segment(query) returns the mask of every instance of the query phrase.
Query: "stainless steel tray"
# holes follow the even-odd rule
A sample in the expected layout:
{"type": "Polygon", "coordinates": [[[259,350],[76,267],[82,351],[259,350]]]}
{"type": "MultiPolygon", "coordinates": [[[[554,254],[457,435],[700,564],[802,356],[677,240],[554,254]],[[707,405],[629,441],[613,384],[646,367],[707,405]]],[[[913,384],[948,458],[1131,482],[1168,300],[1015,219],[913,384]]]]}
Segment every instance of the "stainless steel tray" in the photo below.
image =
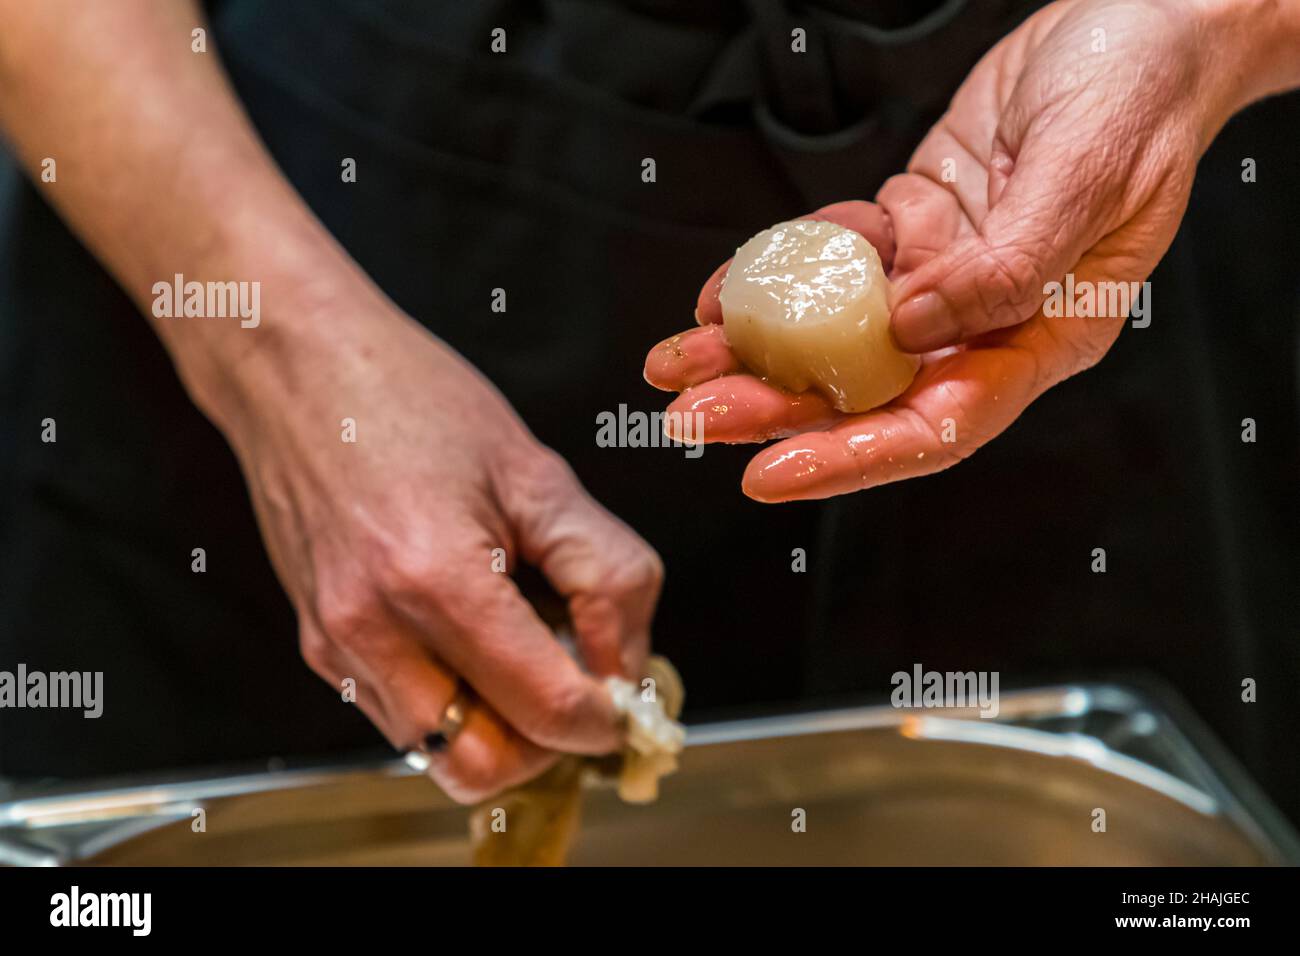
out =
{"type": "MultiPolygon", "coordinates": [[[[1079,685],[1002,695],[1000,716],[990,721],[963,710],[914,711],[875,707],[693,726],[680,773],[665,781],[661,801],[650,807],[625,806],[607,789],[589,793],[571,863],[594,865],[772,865],[911,864],[1002,865],[1272,865],[1300,861],[1300,843],[1282,818],[1185,714],[1176,717],[1133,691],[1110,685],[1079,685]],[[806,832],[792,832],[795,810],[806,813],[806,832]],[[1105,810],[1106,832],[1093,831],[1095,810],[1105,810]]],[[[22,792],[0,806],[0,862],[19,864],[188,865],[364,864],[435,865],[468,863],[465,813],[398,760],[369,765],[22,792]],[[206,812],[206,832],[192,831],[193,814],[200,807],[206,812]]]]}

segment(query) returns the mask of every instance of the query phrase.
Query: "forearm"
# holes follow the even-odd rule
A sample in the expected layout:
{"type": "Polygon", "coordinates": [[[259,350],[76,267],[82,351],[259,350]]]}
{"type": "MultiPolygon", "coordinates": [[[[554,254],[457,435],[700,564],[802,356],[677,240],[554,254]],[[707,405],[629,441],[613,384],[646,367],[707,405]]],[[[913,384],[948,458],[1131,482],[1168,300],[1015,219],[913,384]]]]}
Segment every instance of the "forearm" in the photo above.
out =
{"type": "MultiPolygon", "coordinates": [[[[185,0],[40,0],[0,0],[0,128],[47,198],[153,322],[197,403],[218,422],[239,414],[237,371],[252,367],[264,378],[284,355],[324,339],[309,323],[323,314],[347,313],[349,304],[372,304],[380,295],[324,229],[274,165],[233,94],[210,42],[206,54],[191,51],[191,30],[204,25],[196,3],[185,0]],[[171,283],[177,273],[189,282],[259,282],[263,318],[256,329],[240,323],[154,316],[154,283],[171,283]],[[41,182],[42,161],[56,160],[57,180],[41,182]]],[[[336,343],[344,330],[328,330],[336,343]]]]}

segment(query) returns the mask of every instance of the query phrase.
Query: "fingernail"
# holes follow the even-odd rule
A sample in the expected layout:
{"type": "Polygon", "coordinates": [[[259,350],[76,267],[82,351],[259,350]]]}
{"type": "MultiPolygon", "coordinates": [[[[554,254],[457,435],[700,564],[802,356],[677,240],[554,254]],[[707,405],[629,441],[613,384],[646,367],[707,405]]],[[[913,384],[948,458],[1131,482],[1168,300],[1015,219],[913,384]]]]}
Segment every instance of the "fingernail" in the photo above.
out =
{"type": "Polygon", "coordinates": [[[671,441],[681,441],[680,437],[676,432],[674,426],[677,420],[681,416],[671,417],[665,413],[662,423],[662,430],[664,437],[671,441]]]}
{"type": "Polygon", "coordinates": [[[794,448],[775,455],[762,453],[750,462],[742,479],[742,492],[751,499],[764,504],[778,503],[797,497],[823,497],[814,491],[823,475],[828,473],[827,463],[811,448],[794,448]]]}
{"type": "Polygon", "coordinates": [[[948,304],[938,292],[929,291],[913,297],[902,303],[893,313],[892,326],[895,338],[899,346],[905,350],[913,352],[929,351],[953,344],[959,339],[960,327],[948,304]]]}

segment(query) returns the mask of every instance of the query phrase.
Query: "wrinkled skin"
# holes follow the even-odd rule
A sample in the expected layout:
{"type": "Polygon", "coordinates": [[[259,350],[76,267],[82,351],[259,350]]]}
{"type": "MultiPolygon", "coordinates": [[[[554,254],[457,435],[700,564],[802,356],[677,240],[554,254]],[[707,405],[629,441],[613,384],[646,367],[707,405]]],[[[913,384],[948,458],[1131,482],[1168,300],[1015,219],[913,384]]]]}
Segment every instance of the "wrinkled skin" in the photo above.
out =
{"type": "Polygon", "coordinates": [[[906,172],[887,180],[873,203],[845,201],[813,214],[859,231],[878,248],[893,283],[891,327],[901,348],[926,354],[912,386],[893,402],[865,414],[842,415],[818,394],[788,395],[747,374],[727,348],[717,296],[726,264],[704,285],[695,317],[702,326],[660,344],[647,357],[645,377],[655,387],[682,392],[669,411],[703,413],[705,441],[748,442],[785,438],[754,456],[742,480],[746,495],[767,502],[828,497],[938,471],[959,462],[1005,429],[1045,390],[1097,362],[1115,341],[1127,318],[1045,317],[1043,285],[1073,271],[1077,282],[1144,281],[1171,244],[1187,203],[1196,162],[1230,111],[1222,86],[1232,70],[1208,70],[1205,33],[1181,3],[1061,2],[1041,10],[987,54],[960,88],[947,111],[914,153],[906,172]],[[1105,52],[1093,52],[1097,29],[1104,30],[1105,52]],[[955,181],[944,182],[944,164],[955,160],[955,181]]]}
{"type": "MultiPolygon", "coordinates": [[[[356,348],[295,351],[302,381],[329,381],[329,387],[249,395],[248,408],[279,408],[277,415],[251,417],[227,431],[239,455],[272,561],[299,614],[301,652],[312,669],[336,688],[349,676],[357,681],[357,704],[396,748],[410,748],[438,724],[460,676],[478,693],[462,732],[446,751],[433,757],[429,773],[454,799],[469,803],[544,772],[562,753],[603,754],[622,746],[618,717],[598,675],[637,674],[649,646],[649,628],[663,573],[658,557],[642,539],[590,499],[562,458],[537,442],[495,389],[446,346],[397,310],[380,306],[356,348]],[[565,599],[585,669],[579,667],[517,589],[509,575],[492,569],[494,548],[536,566],[565,599]],[[356,421],[356,442],[340,441],[339,423],[346,417],[356,421]]],[[[272,377],[254,376],[261,391],[272,377]]]]}
{"type": "MultiPolygon", "coordinates": [[[[639,674],[661,577],[660,561],[649,546],[590,499],[566,464],[532,436],[496,390],[463,359],[397,308],[331,236],[276,167],[221,68],[221,55],[192,55],[191,32],[207,22],[198,0],[0,1],[0,134],[48,200],[148,316],[193,401],[229,441],[243,470],[268,552],[298,616],[302,657],[340,693],[351,678],[358,705],[397,748],[410,748],[437,728],[459,677],[478,693],[459,738],[431,760],[430,773],[452,796],[468,802],[543,772],[562,753],[597,754],[619,749],[623,736],[601,676],[639,674]],[[253,280],[267,309],[256,325],[154,314],[155,281],[181,274],[213,280],[253,280]],[[585,670],[577,665],[505,571],[532,564],[564,598],[585,670]],[[42,179],[44,159],[58,156],[57,188],[42,179]],[[355,421],[356,442],[343,441],[343,420],[355,421]],[[493,567],[496,547],[509,559],[493,567]]],[[[304,719],[286,706],[284,722],[304,719]]]]}

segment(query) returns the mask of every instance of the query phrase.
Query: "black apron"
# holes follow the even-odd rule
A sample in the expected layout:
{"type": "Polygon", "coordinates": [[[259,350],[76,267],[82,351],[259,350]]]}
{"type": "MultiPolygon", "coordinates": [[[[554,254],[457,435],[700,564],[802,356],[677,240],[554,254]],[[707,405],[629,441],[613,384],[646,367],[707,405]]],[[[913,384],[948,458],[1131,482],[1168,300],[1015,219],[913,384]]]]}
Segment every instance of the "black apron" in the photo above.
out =
{"type": "MultiPolygon", "coordinates": [[[[421,0],[222,0],[211,5],[216,46],[268,148],[313,209],[387,294],[494,380],[541,440],[564,454],[596,498],[635,527],[664,557],[669,574],[655,630],[656,646],[679,664],[690,690],[688,717],[848,697],[883,699],[894,670],[999,670],[1003,688],[1119,667],[1169,680],[1275,785],[1286,778],[1264,742],[1265,712],[1235,702],[1241,675],[1300,685],[1293,638],[1294,507],[1278,476],[1295,463],[1295,406],[1275,386],[1295,387],[1289,354],[1277,347],[1230,379],[1229,355],[1252,356],[1235,335],[1294,334],[1293,318],[1252,298],[1250,319],[1218,321],[1235,285],[1207,281],[1206,249],[1184,236],[1157,278],[1153,328],[1126,335],[1100,368],[1050,394],[991,448],[949,473],[828,502],[763,507],[742,497],[737,483],[752,448],[711,447],[696,461],[678,449],[598,448],[595,415],[622,405],[652,412],[665,400],[641,381],[642,358],[653,342],[688,325],[698,285],[750,233],[833,200],[870,196],[905,160],[975,61],[1035,3],[699,3],[671,0],[428,3],[421,0]],[[1269,439],[1241,454],[1233,422],[1255,410],[1269,439]],[[1107,547],[1111,572],[1091,575],[1089,553],[1107,547]],[[488,52],[492,28],[507,30],[508,55],[488,52]],[[808,53],[789,54],[793,28],[807,30],[808,53]],[[357,183],[340,182],[342,158],[357,160],[357,183]],[[507,289],[507,313],[489,309],[493,288],[507,289]],[[807,550],[808,572],[790,570],[794,548],[807,550]],[[640,178],[645,157],[656,159],[656,183],[640,178]],[[1274,497],[1241,492],[1272,480],[1274,497]]],[[[293,616],[264,556],[237,467],[219,435],[189,404],[150,328],[36,196],[16,179],[7,184],[0,266],[6,428],[0,668],[104,670],[106,711],[96,722],[55,711],[0,713],[0,774],[77,776],[268,757],[322,755],[380,743],[376,731],[298,661],[293,616]],[[58,419],[57,446],[32,440],[44,416],[58,419]],[[189,553],[207,547],[207,574],[190,573],[189,553]]],[[[1250,199],[1297,207],[1294,187],[1259,183],[1250,199]]],[[[1222,219],[1203,238],[1222,243],[1222,219]]]]}

